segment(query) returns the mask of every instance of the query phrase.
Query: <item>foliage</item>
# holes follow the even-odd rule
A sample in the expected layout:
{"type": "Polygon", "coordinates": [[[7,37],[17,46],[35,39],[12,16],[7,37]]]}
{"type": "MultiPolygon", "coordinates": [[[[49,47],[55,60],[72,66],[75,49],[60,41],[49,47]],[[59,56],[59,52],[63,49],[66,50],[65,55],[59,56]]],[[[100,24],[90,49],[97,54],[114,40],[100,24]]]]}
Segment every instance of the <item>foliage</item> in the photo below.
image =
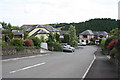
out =
{"type": "Polygon", "coordinates": [[[104,49],[105,41],[107,40],[103,39],[102,38],[100,45],[101,48],[104,49]]]}
{"type": "Polygon", "coordinates": [[[78,42],[75,40],[74,39],[71,43],[71,45],[75,47],[78,46],[78,42]]]}
{"type": "Polygon", "coordinates": [[[25,46],[33,46],[34,45],[32,40],[25,40],[24,43],[25,46]]]}
{"type": "Polygon", "coordinates": [[[59,42],[48,42],[48,49],[52,51],[62,51],[62,48],[59,42]]]}
{"type": "Polygon", "coordinates": [[[48,41],[46,42],[51,42],[51,41],[55,42],[55,36],[51,31],[49,34],[48,41]]]}
{"type": "Polygon", "coordinates": [[[4,29],[11,29],[11,27],[12,27],[10,23],[8,23],[8,24],[4,22],[0,22],[0,23],[4,29]]]}
{"type": "Polygon", "coordinates": [[[24,39],[27,39],[28,38],[28,34],[25,30],[24,32],[24,39]]]}
{"type": "Polygon", "coordinates": [[[41,40],[37,37],[30,37],[29,39],[33,41],[34,45],[35,46],[39,46],[39,48],[41,44],[41,40]]]}
{"type": "Polygon", "coordinates": [[[69,34],[64,34],[64,41],[62,42],[67,43],[69,44],[70,36],[69,34]]]}
{"type": "Polygon", "coordinates": [[[57,42],[60,42],[60,35],[57,33],[55,33],[55,38],[57,42]]]}
{"type": "Polygon", "coordinates": [[[11,45],[16,46],[23,46],[23,40],[20,38],[15,38],[11,40],[11,45]]]}
{"type": "Polygon", "coordinates": [[[110,37],[106,39],[104,47],[106,48],[110,42],[114,39],[116,38],[113,36],[114,37],[110,37]]]}
{"type": "Polygon", "coordinates": [[[73,46],[75,46],[74,43],[78,42],[77,41],[76,31],[75,26],[70,25],[69,32],[70,38],[69,42],[70,40],[69,44],[70,43],[71,46],[73,43],[73,46]]]}
{"type": "Polygon", "coordinates": [[[113,40],[109,42],[106,48],[110,50],[112,50],[116,43],[116,40],[113,40]]]}
{"type": "Polygon", "coordinates": [[[94,18],[96,19],[91,19],[87,21],[83,22],[75,23],[63,23],[51,24],[53,27],[58,28],[62,27],[61,30],[68,30],[70,26],[71,25],[76,26],[76,33],[77,35],[82,32],[86,30],[87,29],[89,29],[95,31],[105,31],[109,32],[113,29],[119,27],[117,25],[117,21],[115,19],[105,18],[94,18]]]}
{"type": "Polygon", "coordinates": [[[116,55],[117,51],[116,48],[113,48],[110,52],[110,57],[114,59],[115,57],[116,59],[116,55]]]}
{"type": "Polygon", "coordinates": [[[13,47],[17,50],[15,51],[23,51],[25,49],[24,46],[15,46],[13,47]]]}

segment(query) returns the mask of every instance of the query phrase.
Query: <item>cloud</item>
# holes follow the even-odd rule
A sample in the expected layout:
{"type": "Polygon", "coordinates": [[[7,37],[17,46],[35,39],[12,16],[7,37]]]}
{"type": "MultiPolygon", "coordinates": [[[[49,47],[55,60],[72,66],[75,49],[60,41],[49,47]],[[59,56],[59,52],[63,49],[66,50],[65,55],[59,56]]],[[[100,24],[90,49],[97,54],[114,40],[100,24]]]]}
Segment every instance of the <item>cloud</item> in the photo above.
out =
{"type": "Polygon", "coordinates": [[[16,25],[20,25],[28,23],[32,23],[32,24],[36,23],[41,24],[49,23],[64,22],[79,22],[87,20],[93,18],[105,18],[103,17],[109,18],[113,18],[117,19],[117,0],[1,0],[0,7],[0,20],[8,22],[12,22],[11,23],[16,25]]]}

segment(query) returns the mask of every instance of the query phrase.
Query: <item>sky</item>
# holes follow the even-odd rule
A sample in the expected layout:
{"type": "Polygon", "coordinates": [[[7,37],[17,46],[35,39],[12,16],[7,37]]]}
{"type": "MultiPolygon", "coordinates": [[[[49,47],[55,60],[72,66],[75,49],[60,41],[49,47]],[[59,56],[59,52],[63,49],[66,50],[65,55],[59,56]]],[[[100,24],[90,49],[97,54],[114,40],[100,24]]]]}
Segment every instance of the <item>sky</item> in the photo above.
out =
{"type": "Polygon", "coordinates": [[[85,21],[90,19],[99,18],[107,18],[118,19],[118,3],[120,0],[0,0],[0,19],[1,23],[3,21],[7,23],[11,23],[12,25],[21,26],[24,24],[46,24],[57,23],[61,23],[80,22],[85,21]]]}

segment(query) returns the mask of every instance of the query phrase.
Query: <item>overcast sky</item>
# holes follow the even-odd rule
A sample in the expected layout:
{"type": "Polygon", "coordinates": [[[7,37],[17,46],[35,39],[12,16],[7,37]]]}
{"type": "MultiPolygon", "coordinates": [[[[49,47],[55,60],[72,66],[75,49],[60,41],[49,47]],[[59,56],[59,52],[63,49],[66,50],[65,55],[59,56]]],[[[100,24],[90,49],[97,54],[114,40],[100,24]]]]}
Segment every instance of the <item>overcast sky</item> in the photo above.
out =
{"type": "Polygon", "coordinates": [[[13,25],[18,25],[20,26],[24,24],[46,24],[53,23],[74,22],[80,22],[95,18],[108,18],[117,19],[118,17],[118,1],[120,0],[0,0],[0,21],[4,21],[8,23],[9,22],[13,25]]]}

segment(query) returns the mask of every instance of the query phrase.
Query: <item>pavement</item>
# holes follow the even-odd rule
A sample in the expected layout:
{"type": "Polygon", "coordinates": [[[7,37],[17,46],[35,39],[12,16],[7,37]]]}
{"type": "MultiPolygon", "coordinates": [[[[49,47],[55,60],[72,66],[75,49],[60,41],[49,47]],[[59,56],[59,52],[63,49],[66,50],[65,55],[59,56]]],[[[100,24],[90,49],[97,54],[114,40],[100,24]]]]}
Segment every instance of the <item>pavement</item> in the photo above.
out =
{"type": "Polygon", "coordinates": [[[84,80],[120,80],[119,76],[118,78],[118,73],[115,69],[115,67],[112,62],[110,62],[109,58],[101,53],[101,49],[99,47],[95,54],[96,58],[96,59],[93,64],[86,76],[84,80]]]}

